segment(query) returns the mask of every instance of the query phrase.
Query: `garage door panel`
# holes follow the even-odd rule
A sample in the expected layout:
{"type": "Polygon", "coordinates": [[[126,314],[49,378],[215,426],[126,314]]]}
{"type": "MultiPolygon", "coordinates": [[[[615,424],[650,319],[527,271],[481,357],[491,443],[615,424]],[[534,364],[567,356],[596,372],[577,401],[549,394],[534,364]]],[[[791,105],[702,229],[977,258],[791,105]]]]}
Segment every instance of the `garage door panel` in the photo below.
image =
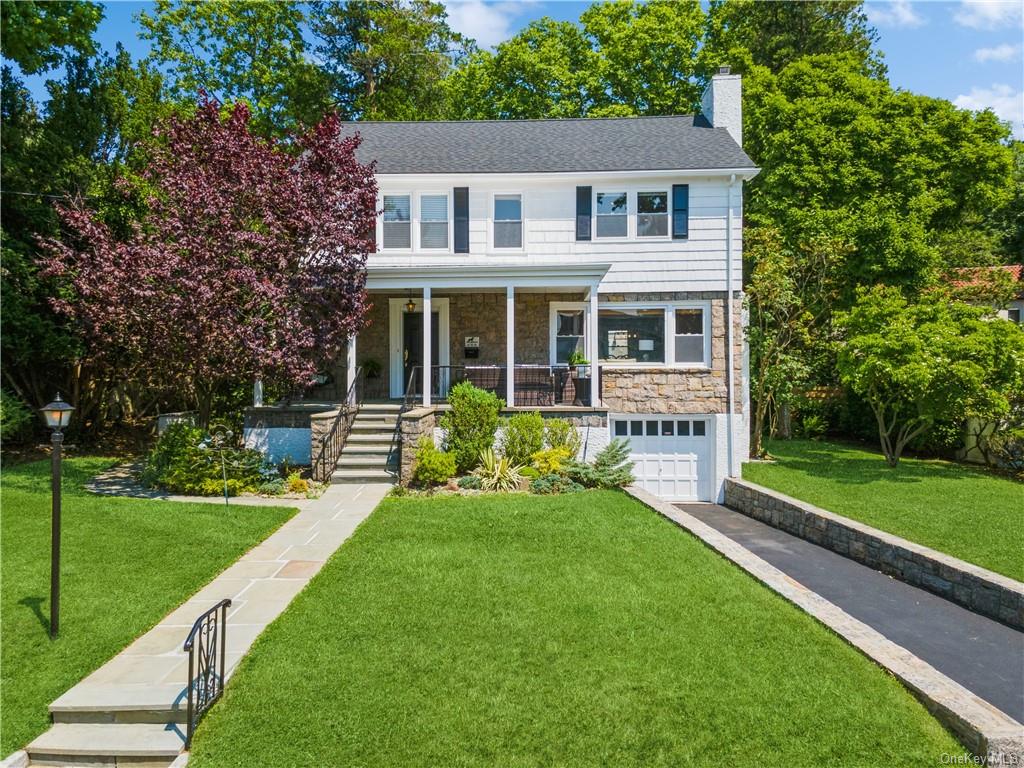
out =
{"type": "Polygon", "coordinates": [[[713,474],[714,455],[708,418],[681,414],[661,414],[656,415],[631,415],[612,418],[612,435],[629,443],[637,484],[652,493],[668,500],[711,500],[702,498],[709,492],[703,490],[711,485],[708,480],[713,474]]]}

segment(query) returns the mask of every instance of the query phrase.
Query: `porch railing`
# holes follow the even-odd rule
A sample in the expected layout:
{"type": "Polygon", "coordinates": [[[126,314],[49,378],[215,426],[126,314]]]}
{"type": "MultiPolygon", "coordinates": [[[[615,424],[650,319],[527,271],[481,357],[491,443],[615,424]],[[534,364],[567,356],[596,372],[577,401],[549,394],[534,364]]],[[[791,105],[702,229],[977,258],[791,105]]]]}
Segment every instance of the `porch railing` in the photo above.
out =
{"type": "MultiPolygon", "coordinates": [[[[519,407],[539,407],[563,405],[592,406],[596,389],[592,380],[595,367],[590,365],[573,366],[559,365],[523,365],[513,367],[514,402],[507,405],[519,407]]],[[[470,365],[466,366],[431,366],[429,381],[431,401],[436,403],[445,402],[452,387],[466,380],[479,388],[491,391],[504,400],[507,396],[507,365],[470,365]]],[[[417,365],[411,371],[405,394],[405,404],[413,404],[423,393],[423,368],[417,365]]]]}
{"type": "Polygon", "coordinates": [[[363,398],[364,371],[360,366],[356,371],[354,379],[338,409],[326,434],[319,439],[319,450],[312,467],[312,477],[319,482],[327,482],[333,473],[342,450],[351,430],[363,398]]]}
{"type": "Polygon", "coordinates": [[[226,611],[231,605],[231,599],[223,599],[196,619],[183,646],[183,650],[188,653],[188,680],[185,749],[189,747],[197,724],[202,716],[220,697],[224,689],[226,641],[226,611]]]}

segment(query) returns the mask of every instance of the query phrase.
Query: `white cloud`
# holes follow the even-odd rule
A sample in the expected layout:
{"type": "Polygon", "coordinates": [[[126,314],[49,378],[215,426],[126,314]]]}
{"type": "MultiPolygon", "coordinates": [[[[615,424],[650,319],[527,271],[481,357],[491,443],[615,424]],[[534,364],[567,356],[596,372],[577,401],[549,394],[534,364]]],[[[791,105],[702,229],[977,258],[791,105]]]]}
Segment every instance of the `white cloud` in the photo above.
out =
{"type": "Polygon", "coordinates": [[[915,11],[910,0],[892,0],[892,2],[885,3],[877,2],[869,2],[865,4],[865,10],[871,22],[878,26],[911,28],[923,25],[927,21],[915,11]]]}
{"type": "Polygon", "coordinates": [[[974,57],[976,61],[984,63],[992,61],[999,62],[1010,62],[1016,60],[1021,54],[1021,45],[1002,44],[992,47],[986,47],[978,49],[974,52],[974,57]]]}
{"type": "Polygon", "coordinates": [[[1020,0],[962,0],[954,15],[954,20],[960,25],[976,29],[995,29],[1014,24],[1019,24],[1024,18],[1022,11],[1024,7],[1020,0]]]}
{"type": "Polygon", "coordinates": [[[523,3],[508,2],[490,3],[479,0],[447,0],[446,5],[449,25],[456,31],[475,40],[481,49],[492,48],[512,35],[511,26],[513,17],[523,9],[523,3]]]}
{"type": "Polygon", "coordinates": [[[955,105],[961,108],[973,110],[991,109],[1001,120],[1009,121],[1012,125],[1015,136],[1020,139],[1024,139],[1024,92],[1018,91],[1006,84],[994,84],[989,88],[972,87],[970,93],[958,95],[953,101],[955,105]]]}

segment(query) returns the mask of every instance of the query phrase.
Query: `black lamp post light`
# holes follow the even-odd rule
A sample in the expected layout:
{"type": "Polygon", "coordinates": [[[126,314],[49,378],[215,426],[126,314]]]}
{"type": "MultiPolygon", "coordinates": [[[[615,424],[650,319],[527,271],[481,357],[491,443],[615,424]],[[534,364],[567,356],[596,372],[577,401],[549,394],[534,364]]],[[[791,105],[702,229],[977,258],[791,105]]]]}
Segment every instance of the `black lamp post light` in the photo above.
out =
{"type": "Polygon", "coordinates": [[[47,426],[53,430],[51,438],[52,450],[51,458],[52,480],[51,564],[50,607],[49,633],[51,638],[56,638],[59,626],[61,510],[61,470],[63,431],[69,424],[73,407],[64,401],[58,392],[54,401],[40,409],[47,426]]]}

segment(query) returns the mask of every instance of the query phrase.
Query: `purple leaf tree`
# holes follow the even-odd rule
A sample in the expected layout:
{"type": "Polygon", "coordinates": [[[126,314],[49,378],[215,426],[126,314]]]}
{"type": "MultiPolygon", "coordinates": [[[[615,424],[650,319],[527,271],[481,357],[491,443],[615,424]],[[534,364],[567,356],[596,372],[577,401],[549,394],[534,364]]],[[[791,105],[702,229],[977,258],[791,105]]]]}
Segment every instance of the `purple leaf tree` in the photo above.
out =
{"type": "Polygon", "coordinates": [[[297,385],[307,384],[322,364],[337,357],[347,336],[361,329],[366,311],[365,258],[372,251],[377,189],[372,166],[360,164],[354,157],[359,138],[340,139],[337,116],[329,116],[307,132],[280,143],[254,136],[249,130],[250,112],[242,103],[226,109],[204,96],[193,117],[171,119],[157,127],[135,190],[144,189],[146,213],[126,236],[118,236],[81,202],[57,207],[65,230],[62,239],[45,241],[44,271],[61,279],[64,289],[52,304],[75,321],[86,342],[90,359],[114,376],[177,389],[197,404],[203,425],[208,422],[213,394],[222,386],[260,378],[297,385]]]}

